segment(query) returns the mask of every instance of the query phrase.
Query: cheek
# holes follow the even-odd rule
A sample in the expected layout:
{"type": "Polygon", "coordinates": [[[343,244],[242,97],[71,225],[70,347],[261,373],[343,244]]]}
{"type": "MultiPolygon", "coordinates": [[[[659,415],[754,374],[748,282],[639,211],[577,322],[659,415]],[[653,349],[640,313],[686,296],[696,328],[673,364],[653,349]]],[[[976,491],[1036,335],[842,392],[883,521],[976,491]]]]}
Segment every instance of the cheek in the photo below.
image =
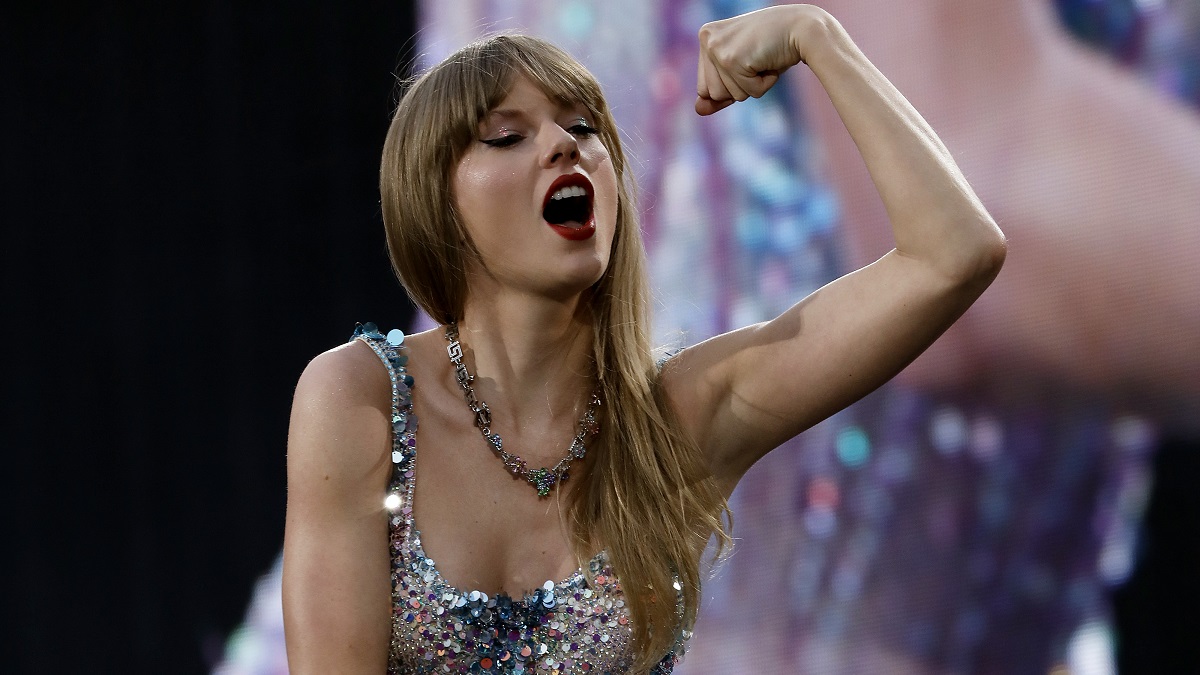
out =
{"type": "Polygon", "coordinates": [[[614,172],[609,168],[594,176],[597,197],[602,201],[602,205],[597,210],[603,209],[602,214],[615,221],[618,210],[618,196],[617,181],[614,172]]]}
{"type": "Polygon", "coordinates": [[[597,205],[598,209],[602,207],[609,217],[615,219],[617,211],[617,202],[618,194],[615,170],[610,157],[606,149],[601,144],[585,163],[585,167],[591,176],[598,199],[602,200],[603,206],[597,205]]]}
{"type": "Polygon", "coordinates": [[[464,158],[454,173],[452,184],[454,198],[467,229],[477,241],[481,235],[486,235],[488,223],[505,217],[507,209],[515,204],[519,196],[515,173],[511,170],[464,158]]]}
{"type": "Polygon", "coordinates": [[[454,197],[461,213],[470,221],[480,202],[480,188],[487,183],[479,167],[469,159],[464,159],[459,165],[454,175],[452,185],[454,197]]]}

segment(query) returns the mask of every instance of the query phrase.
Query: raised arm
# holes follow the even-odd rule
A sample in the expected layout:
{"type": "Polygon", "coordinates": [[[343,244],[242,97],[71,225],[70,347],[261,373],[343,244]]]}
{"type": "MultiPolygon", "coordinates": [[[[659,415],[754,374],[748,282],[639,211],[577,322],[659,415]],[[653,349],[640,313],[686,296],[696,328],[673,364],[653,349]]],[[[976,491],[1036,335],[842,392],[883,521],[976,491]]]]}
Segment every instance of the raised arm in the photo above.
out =
{"type": "Polygon", "coordinates": [[[386,512],[383,504],[389,467],[388,400],[374,394],[389,391],[384,370],[369,348],[353,343],[314,358],[301,377],[295,394],[288,444],[288,491],[283,574],[283,603],[288,660],[291,673],[368,673],[375,675],[385,672],[389,641],[390,594],[386,512]]]}
{"type": "Polygon", "coordinates": [[[822,84],[866,164],[891,221],[896,247],[881,259],[818,290],[774,320],[719,336],[685,351],[663,372],[668,392],[686,428],[698,438],[716,473],[729,489],[755,461],[787,439],[875,389],[909,363],[966,310],[996,276],[1005,256],[1005,240],[935,134],[911,105],[862,54],[836,20],[825,11],[807,4],[774,7],[704,26],[700,32],[701,49],[696,109],[701,114],[712,114],[736,100],[760,96],[793,64],[805,62],[822,84]]]}

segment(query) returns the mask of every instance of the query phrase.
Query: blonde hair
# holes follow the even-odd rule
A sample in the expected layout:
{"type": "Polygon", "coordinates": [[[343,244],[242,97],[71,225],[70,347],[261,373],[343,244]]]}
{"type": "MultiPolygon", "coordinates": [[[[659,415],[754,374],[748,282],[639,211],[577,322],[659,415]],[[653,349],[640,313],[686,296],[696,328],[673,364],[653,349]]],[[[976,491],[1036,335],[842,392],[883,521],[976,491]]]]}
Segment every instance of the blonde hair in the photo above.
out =
{"type": "Polygon", "coordinates": [[[413,81],[397,107],[384,147],[381,168],[382,209],[393,268],[412,299],[434,319],[445,323],[461,319],[467,294],[467,268],[479,255],[459,217],[450,185],[451,172],[477,134],[481,119],[502,101],[516,77],[525,76],[554,100],[589,108],[618,178],[618,211],[610,264],[590,292],[595,360],[603,399],[601,434],[593,440],[588,471],[575,490],[568,510],[575,553],[583,561],[594,544],[603,545],[620,579],[632,621],[636,668],[649,669],[673,647],[679,634],[692,628],[699,602],[701,555],[706,544],[715,534],[718,554],[728,543],[729,508],[696,445],[682,431],[665,397],[648,338],[649,302],[644,253],[630,178],[614,121],[594,76],[564,51],[538,38],[516,35],[499,35],[468,45],[413,81]]]}

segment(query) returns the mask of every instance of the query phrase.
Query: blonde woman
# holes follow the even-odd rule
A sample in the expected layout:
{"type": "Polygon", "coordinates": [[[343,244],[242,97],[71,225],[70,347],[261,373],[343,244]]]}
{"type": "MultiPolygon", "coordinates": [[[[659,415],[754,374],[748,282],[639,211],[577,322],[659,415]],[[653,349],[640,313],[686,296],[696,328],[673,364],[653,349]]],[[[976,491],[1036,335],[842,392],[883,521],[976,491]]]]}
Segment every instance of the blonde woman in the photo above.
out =
{"type": "Polygon", "coordinates": [[[1004,258],[1005,240],[929,126],[858,50],[833,16],[811,5],[790,5],[763,10],[701,27],[696,109],[702,116],[762,94],[791,66],[804,62],[820,80],[864,159],[890,215],[896,248],[878,261],[827,285],[773,320],[709,339],[656,366],[647,337],[647,281],[628,170],[611,116],[596,81],[570,56],[538,39],[504,35],[465,47],[413,83],[398,107],[384,150],[381,179],[384,218],[395,270],[414,301],[442,326],[413,336],[360,326],[350,344],[314,358],[297,386],[289,443],[289,489],[283,589],[288,655],[292,672],[671,672],[698,609],[701,555],[708,540],[727,543],[726,499],[748,468],[776,446],[884,383],[920,353],[978,297],[996,275],[1004,258]]]}

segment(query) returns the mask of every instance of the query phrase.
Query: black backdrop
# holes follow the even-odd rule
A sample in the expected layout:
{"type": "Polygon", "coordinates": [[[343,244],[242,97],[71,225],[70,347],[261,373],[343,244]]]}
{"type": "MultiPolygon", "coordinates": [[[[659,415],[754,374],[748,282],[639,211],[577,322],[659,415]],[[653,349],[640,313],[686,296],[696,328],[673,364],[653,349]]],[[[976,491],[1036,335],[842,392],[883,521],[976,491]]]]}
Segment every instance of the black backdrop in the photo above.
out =
{"type": "Polygon", "coordinates": [[[308,358],[348,338],[356,320],[406,326],[412,310],[389,271],[378,207],[378,158],[395,95],[394,72],[412,57],[415,10],[410,2],[278,3],[223,2],[58,4],[25,2],[0,11],[3,221],[4,408],[0,473],[4,555],[0,671],[28,673],[103,672],[203,673],[240,617],[255,577],[268,569],[281,544],[285,493],[285,443],[290,393],[308,358]]]}

